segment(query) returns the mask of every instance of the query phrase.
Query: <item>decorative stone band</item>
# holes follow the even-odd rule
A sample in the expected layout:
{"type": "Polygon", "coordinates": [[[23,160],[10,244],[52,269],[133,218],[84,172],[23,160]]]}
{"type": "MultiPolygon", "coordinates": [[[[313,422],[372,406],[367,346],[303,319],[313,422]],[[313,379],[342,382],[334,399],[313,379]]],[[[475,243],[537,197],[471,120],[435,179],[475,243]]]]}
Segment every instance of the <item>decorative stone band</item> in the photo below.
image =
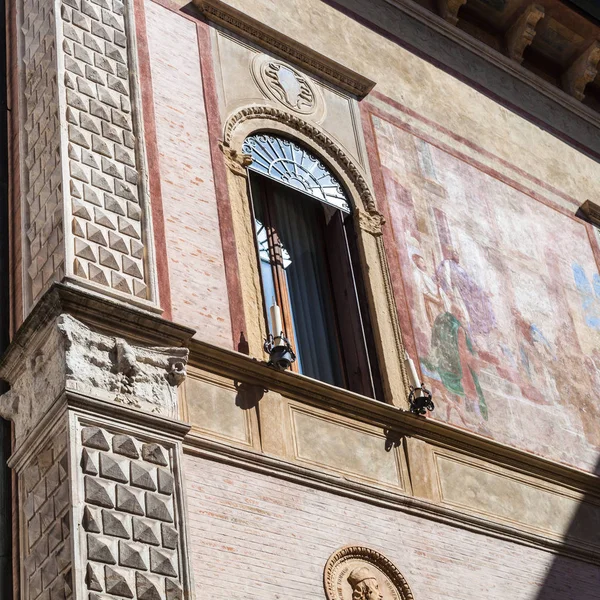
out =
{"type": "Polygon", "coordinates": [[[155,302],[154,272],[146,182],[146,163],[142,141],[135,47],[131,0],[20,0],[21,60],[22,88],[21,150],[24,212],[24,252],[28,280],[26,309],[30,309],[54,281],[69,277],[85,285],[150,306],[155,302]]]}

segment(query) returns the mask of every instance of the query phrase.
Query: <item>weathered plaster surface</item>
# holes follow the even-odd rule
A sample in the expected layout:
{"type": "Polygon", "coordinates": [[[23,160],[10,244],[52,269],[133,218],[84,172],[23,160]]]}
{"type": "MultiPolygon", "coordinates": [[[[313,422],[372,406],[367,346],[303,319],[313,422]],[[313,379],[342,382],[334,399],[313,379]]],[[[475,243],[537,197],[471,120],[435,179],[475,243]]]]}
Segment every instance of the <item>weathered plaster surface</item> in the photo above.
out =
{"type": "Polygon", "coordinates": [[[423,374],[437,399],[434,417],[580,468],[594,469],[600,441],[596,424],[599,416],[595,395],[600,379],[600,276],[584,223],[544,203],[544,198],[532,197],[382,118],[373,117],[396,248],[387,251],[396,252],[402,268],[402,281],[395,282],[405,288],[412,318],[403,324],[405,331],[413,331],[423,374]]]}
{"type": "Polygon", "coordinates": [[[163,200],[174,320],[196,328],[199,339],[230,347],[232,336],[223,258],[209,145],[196,31],[193,23],[148,0],[146,10],[160,164],[161,186],[163,200]]]}

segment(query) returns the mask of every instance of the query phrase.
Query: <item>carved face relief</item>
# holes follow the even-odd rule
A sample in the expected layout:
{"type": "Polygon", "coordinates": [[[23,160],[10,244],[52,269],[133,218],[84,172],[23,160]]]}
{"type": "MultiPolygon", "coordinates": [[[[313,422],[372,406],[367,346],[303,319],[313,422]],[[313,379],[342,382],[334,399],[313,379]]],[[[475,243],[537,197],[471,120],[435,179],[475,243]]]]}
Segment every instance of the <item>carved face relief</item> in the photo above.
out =
{"type": "Polygon", "coordinates": [[[325,567],[324,580],[325,589],[328,600],[413,600],[413,595],[405,579],[395,566],[386,557],[374,550],[365,547],[353,546],[340,549],[330,557],[325,567]]]}
{"type": "Polygon", "coordinates": [[[308,78],[292,67],[263,55],[258,55],[254,61],[252,68],[255,81],[266,96],[282,104],[286,107],[300,114],[311,114],[316,111],[318,98],[314,87],[308,78]]]}

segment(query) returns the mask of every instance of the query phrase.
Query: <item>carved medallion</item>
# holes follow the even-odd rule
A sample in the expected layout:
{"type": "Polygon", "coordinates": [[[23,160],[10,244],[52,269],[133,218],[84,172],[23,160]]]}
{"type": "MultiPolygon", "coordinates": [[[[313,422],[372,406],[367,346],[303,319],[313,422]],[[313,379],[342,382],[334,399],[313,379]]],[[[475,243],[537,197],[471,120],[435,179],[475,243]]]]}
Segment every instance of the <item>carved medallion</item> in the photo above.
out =
{"type": "Polygon", "coordinates": [[[324,574],[324,584],[327,600],[413,600],[414,598],[406,580],[392,562],[380,553],[369,548],[358,546],[347,546],[334,553],[326,563],[324,574]]]}
{"type": "Polygon", "coordinates": [[[278,102],[295,112],[306,115],[314,113],[317,109],[318,97],[314,86],[307,77],[291,66],[264,55],[258,55],[254,61],[252,69],[255,80],[265,95],[278,102]]]}

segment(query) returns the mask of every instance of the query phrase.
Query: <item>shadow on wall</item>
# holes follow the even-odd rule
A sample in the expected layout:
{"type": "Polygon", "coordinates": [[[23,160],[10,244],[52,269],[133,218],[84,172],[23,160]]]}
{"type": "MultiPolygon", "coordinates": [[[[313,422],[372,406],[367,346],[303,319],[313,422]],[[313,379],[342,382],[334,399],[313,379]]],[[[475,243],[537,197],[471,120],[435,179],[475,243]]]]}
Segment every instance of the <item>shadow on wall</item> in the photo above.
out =
{"type": "MultiPolygon", "coordinates": [[[[596,564],[578,559],[574,559],[563,556],[555,556],[549,568],[539,592],[535,597],[535,600],[600,600],[600,558],[596,564]]],[[[600,517],[597,516],[595,524],[590,524],[589,514],[582,503],[574,516],[564,536],[565,540],[581,538],[581,530],[594,527],[597,543],[600,547],[600,517]]],[[[600,476],[600,457],[595,469],[595,475],[600,476]]]]}

